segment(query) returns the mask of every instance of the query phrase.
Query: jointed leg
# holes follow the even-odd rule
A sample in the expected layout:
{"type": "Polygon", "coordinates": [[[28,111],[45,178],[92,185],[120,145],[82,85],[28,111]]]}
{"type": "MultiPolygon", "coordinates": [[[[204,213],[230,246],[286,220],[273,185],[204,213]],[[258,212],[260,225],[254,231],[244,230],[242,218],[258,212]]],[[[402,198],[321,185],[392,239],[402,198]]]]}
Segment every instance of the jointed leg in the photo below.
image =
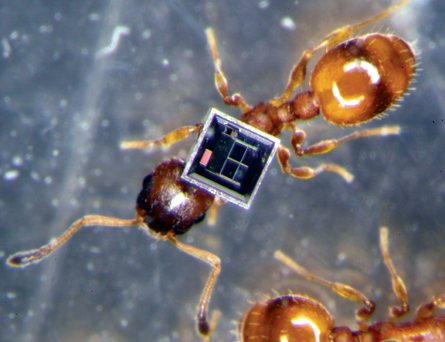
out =
{"type": "Polygon", "coordinates": [[[179,242],[172,234],[168,234],[167,239],[184,252],[207,263],[213,267],[213,269],[210,275],[202,293],[198,307],[198,313],[197,317],[198,323],[198,332],[205,337],[210,336],[214,327],[212,323],[210,326],[207,318],[208,306],[213,288],[220,272],[220,259],[211,253],[179,242]]]}
{"type": "Polygon", "coordinates": [[[203,336],[203,342],[208,342],[211,337],[216,327],[218,320],[221,315],[221,311],[219,310],[214,310],[212,313],[211,321],[210,322],[209,331],[207,335],[205,336],[203,336]]]}
{"type": "Polygon", "coordinates": [[[416,312],[414,321],[417,322],[432,315],[435,308],[445,309],[445,294],[439,297],[435,297],[429,302],[420,306],[417,310],[416,312]]]}
{"type": "Polygon", "coordinates": [[[314,52],[321,49],[327,49],[332,46],[337,45],[342,42],[349,37],[352,33],[361,28],[370,24],[378,21],[382,19],[406,4],[412,0],[401,0],[396,4],[386,9],[380,13],[357,24],[352,26],[348,25],[333,31],[320,41],[320,43],[314,48],[311,50],[314,52]]]}
{"type": "Polygon", "coordinates": [[[385,227],[380,228],[380,229],[380,244],[382,255],[384,259],[384,262],[391,274],[392,284],[393,290],[403,305],[399,306],[393,306],[389,308],[390,314],[390,320],[401,317],[411,311],[407,302],[408,300],[407,291],[403,281],[398,275],[392,263],[388,250],[388,229],[385,227]]]}
{"type": "Polygon", "coordinates": [[[76,233],[80,228],[88,226],[99,226],[118,227],[122,227],[138,225],[139,223],[137,219],[132,219],[128,220],[96,215],[88,215],[74,222],[71,227],[67,230],[59,237],[55,241],[41,247],[42,248],[19,252],[10,256],[7,260],[7,262],[10,266],[19,267],[26,267],[33,263],[37,263],[60,247],[62,245],[76,233]]]}
{"type": "Polygon", "coordinates": [[[349,135],[339,139],[335,139],[325,140],[317,143],[306,148],[303,148],[303,144],[305,140],[306,136],[304,131],[298,129],[293,132],[291,139],[291,144],[293,148],[295,153],[299,156],[308,155],[323,154],[329,152],[334,149],[339,145],[344,143],[355,139],[364,137],[377,136],[398,135],[400,132],[400,126],[384,126],[382,127],[368,130],[360,131],[355,132],[349,135]]]}
{"type": "Polygon", "coordinates": [[[356,317],[357,323],[363,332],[368,326],[364,321],[372,315],[375,309],[375,304],[359,291],[347,285],[336,282],[331,282],[315,275],[299,265],[279,250],[274,252],[274,257],[299,274],[309,280],[314,281],[331,288],[333,291],[346,298],[364,304],[364,306],[356,311],[356,317]]]}
{"type": "Polygon", "coordinates": [[[409,2],[411,0],[402,0],[402,1],[378,14],[355,25],[351,26],[346,26],[333,31],[322,39],[314,48],[304,51],[301,59],[294,67],[290,74],[288,83],[285,90],[282,95],[282,96],[271,101],[275,106],[279,106],[288,100],[291,95],[296,88],[303,83],[306,75],[307,64],[311,60],[314,53],[321,49],[327,49],[342,42],[355,31],[363,27],[379,20],[387,16],[409,2]]]}
{"type": "Polygon", "coordinates": [[[151,150],[152,149],[163,147],[168,147],[175,143],[180,141],[186,138],[192,134],[202,129],[202,123],[199,123],[194,126],[185,126],[175,130],[169,133],[165,136],[157,140],[139,141],[125,141],[120,144],[121,149],[142,149],[146,148],[151,150]]]}
{"type": "Polygon", "coordinates": [[[215,197],[215,199],[210,209],[210,213],[208,217],[207,223],[212,226],[215,225],[218,208],[219,206],[224,204],[228,201],[224,199],[219,197],[215,197]]]}
{"type": "Polygon", "coordinates": [[[215,70],[215,84],[217,89],[223,98],[226,105],[238,107],[238,106],[242,108],[243,112],[246,112],[250,110],[250,107],[245,101],[241,95],[237,93],[231,96],[232,97],[228,96],[228,83],[226,78],[224,74],[221,69],[221,61],[219,58],[217,49],[215,36],[212,28],[207,28],[205,31],[209,45],[211,49],[214,62],[215,70]]]}
{"type": "Polygon", "coordinates": [[[337,173],[344,178],[346,182],[351,183],[354,177],[354,176],[340,166],[333,164],[323,164],[315,169],[309,167],[305,167],[291,168],[289,163],[290,157],[290,153],[288,149],[282,146],[280,146],[277,153],[279,162],[284,173],[290,174],[295,177],[305,179],[312,178],[316,176],[325,171],[328,171],[337,173]]]}

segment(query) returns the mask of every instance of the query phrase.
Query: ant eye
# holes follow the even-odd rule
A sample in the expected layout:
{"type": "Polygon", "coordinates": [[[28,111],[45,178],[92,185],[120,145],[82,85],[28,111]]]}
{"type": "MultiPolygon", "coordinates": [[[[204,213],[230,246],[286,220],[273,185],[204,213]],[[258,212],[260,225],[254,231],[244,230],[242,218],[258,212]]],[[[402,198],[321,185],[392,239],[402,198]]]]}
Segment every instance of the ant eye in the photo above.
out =
{"type": "Polygon", "coordinates": [[[329,334],[334,327],[334,321],[332,317],[322,305],[308,298],[299,296],[285,296],[258,303],[245,315],[243,322],[240,327],[240,335],[244,341],[255,340],[255,338],[260,338],[272,342],[280,342],[284,341],[293,342],[301,341],[310,342],[327,342],[329,334]]]}
{"type": "Polygon", "coordinates": [[[327,121],[339,125],[356,125],[371,120],[386,110],[398,100],[406,91],[415,71],[415,56],[409,45],[398,37],[374,34],[351,40],[329,50],[319,61],[314,68],[310,81],[311,88],[319,100],[321,111],[327,121]]]}
{"type": "Polygon", "coordinates": [[[143,181],[142,186],[145,189],[149,188],[150,183],[152,178],[152,174],[150,174],[146,176],[143,181]]]}

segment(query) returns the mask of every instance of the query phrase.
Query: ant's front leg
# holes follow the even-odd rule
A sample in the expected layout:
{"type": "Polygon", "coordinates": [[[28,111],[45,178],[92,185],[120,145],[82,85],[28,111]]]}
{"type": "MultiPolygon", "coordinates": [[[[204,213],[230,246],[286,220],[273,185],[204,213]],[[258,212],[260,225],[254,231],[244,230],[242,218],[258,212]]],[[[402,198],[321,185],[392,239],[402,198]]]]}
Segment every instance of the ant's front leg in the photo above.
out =
{"type": "Polygon", "coordinates": [[[249,111],[252,108],[246,103],[241,94],[237,93],[231,96],[228,95],[228,83],[226,78],[221,68],[221,61],[219,58],[216,42],[215,36],[212,28],[207,28],[205,31],[207,37],[208,43],[211,49],[214,62],[215,70],[215,84],[217,89],[223,98],[226,105],[237,107],[241,107],[244,113],[249,111]]]}
{"type": "Polygon", "coordinates": [[[175,130],[169,133],[163,137],[159,139],[155,140],[141,141],[123,141],[120,145],[121,149],[146,149],[151,150],[157,148],[166,148],[177,142],[178,142],[186,138],[192,134],[201,131],[203,124],[199,123],[193,126],[185,126],[175,130]]]}
{"type": "Polygon", "coordinates": [[[208,217],[207,223],[211,226],[214,226],[216,222],[217,211],[218,211],[219,206],[223,205],[223,204],[227,203],[227,200],[217,196],[214,201],[210,209],[210,213],[208,217]]]}
{"type": "Polygon", "coordinates": [[[329,152],[334,149],[339,145],[352,140],[363,137],[376,136],[398,135],[400,132],[400,126],[383,126],[383,127],[367,130],[362,131],[358,131],[339,139],[331,139],[322,141],[312,145],[306,148],[303,148],[303,144],[306,138],[305,132],[299,129],[295,128],[291,138],[291,144],[297,156],[310,155],[323,154],[329,152]]]}
{"type": "Polygon", "coordinates": [[[325,171],[335,172],[340,175],[344,178],[346,182],[350,183],[354,179],[353,175],[340,166],[333,164],[323,164],[318,167],[314,169],[306,166],[302,167],[295,168],[291,168],[289,163],[290,157],[290,153],[288,149],[280,145],[277,153],[279,162],[284,173],[289,174],[297,178],[307,179],[312,178],[316,176],[325,171]]]}
{"type": "Polygon", "coordinates": [[[183,243],[177,240],[174,234],[170,233],[166,235],[166,239],[168,240],[178,248],[188,254],[209,264],[213,268],[202,293],[198,307],[197,322],[198,323],[197,330],[200,335],[207,338],[211,336],[216,325],[219,314],[218,310],[214,313],[209,323],[208,316],[208,307],[211,295],[221,268],[221,261],[217,256],[209,252],[197,248],[183,243]]]}
{"type": "Polygon", "coordinates": [[[26,267],[33,263],[37,263],[55,251],[74,235],[77,231],[83,227],[95,226],[114,227],[120,227],[135,226],[140,224],[140,220],[138,218],[132,219],[122,219],[96,215],[87,215],[73,223],[69,229],[65,231],[62,235],[52,241],[48,244],[36,249],[19,252],[12,255],[7,259],[7,265],[15,267],[26,267]]]}

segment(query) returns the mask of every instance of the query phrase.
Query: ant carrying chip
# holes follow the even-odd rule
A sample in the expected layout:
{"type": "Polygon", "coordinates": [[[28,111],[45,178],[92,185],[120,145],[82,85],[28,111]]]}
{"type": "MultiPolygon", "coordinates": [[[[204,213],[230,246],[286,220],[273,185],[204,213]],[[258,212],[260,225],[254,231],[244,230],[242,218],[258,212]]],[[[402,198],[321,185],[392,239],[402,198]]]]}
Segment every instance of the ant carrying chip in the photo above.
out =
{"type": "Polygon", "coordinates": [[[217,110],[213,108],[210,110],[201,132],[193,148],[182,175],[183,180],[226,200],[248,209],[254,198],[264,176],[280,144],[280,140],[217,110]]]}

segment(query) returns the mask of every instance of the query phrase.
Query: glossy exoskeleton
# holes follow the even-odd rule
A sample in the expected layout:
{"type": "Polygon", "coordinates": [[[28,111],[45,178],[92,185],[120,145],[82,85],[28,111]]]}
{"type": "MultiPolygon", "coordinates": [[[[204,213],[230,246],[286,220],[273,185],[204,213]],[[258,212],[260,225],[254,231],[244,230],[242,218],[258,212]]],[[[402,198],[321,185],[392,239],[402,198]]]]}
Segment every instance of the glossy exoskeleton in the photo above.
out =
{"type": "Polygon", "coordinates": [[[370,318],[375,310],[375,304],[359,291],[345,284],[329,281],[313,274],[298,264],[280,251],[275,251],[275,257],[291,269],[310,280],[323,284],[344,297],[364,304],[361,308],[357,310],[355,316],[360,331],[353,331],[347,327],[335,327],[335,322],[333,317],[325,307],[317,301],[309,297],[301,295],[289,295],[266,300],[258,303],[246,312],[239,326],[239,338],[242,342],[262,340],[272,342],[368,342],[410,341],[435,342],[445,341],[445,316],[433,315],[434,308],[445,308],[445,295],[433,298],[428,302],[418,307],[413,322],[395,322],[395,318],[401,318],[410,311],[407,293],[403,280],[399,277],[392,263],[388,250],[388,230],[384,226],[380,231],[380,246],[384,261],[391,275],[393,290],[401,302],[400,306],[389,307],[390,316],[387,321],[368,324],[366,320],[370,318]]]}
{"type": "MultiPolygon", "coordinates": [[[[381,19],[411,1],[403,0],[379,14],[353,26],[346,26],[332,32],[322,39],[314,48],[304,51],[300,61],[296,63],[290,74],[288,83],[282,95],[269,101],[261,102],[254,106],[250,106],[239,93],[228,96],[228,83],[222,70],[213,29],[208,27],[206,34],[213,55],[215,70],[215,84],[226,105],[242,108],[240,120],[266,133],[277,136],[285,129],[292,129],[291,144],[296,156],[323,154],[335,149],[338,145],[360,137],[393,135],[400,132],[400,126],[384,127],[356,132],[342,138],[322,141],[308,147],[304,147],[306,133],[295,124],[299,120],[306,121],[317,117],[321,113],[326,121],[341,126],[354,126],[370,121],[379,116],[396,103],[407,91],[415,71],[416,62],[415,55],[409,44],[399,37],[382,34],[371,34],[345,41],[356,30],[381,19]],[[316,51],[328,50],[317,62],[309,78],[310,91],[298,93],[291,99],[292,93],[304,82],[308,63],[316,51]]],[[[349,183],[354,177],[342,167],[334,164],[323,164],[314,169],[306,166],[292,168],[289,163],[290,153],[288,149],[281,145],[278,150],[278,159],[283,172],[298,178],[311,178],[325,171],[337,172],[349,183]]],[[[194,126],[187,126],[177,129],[158,140],[122,142],[122,148],[145,148],[150,149],[163,146],[168,146],[187,137],[195,132],[200,132],[203,124],[199,123],[194,126]]]]}
{"type": "Polygon", "coordinates": [[[150,227],[150,231],[165,237],[172,230],[176,236],[186,233],[191,228],[193,224],[201,222],[204,218],[207,211],[213,203],[214,197],[210,194],[181,180],[181,175],[184,168],[184,164],[180,159],[173,158],[159,164],[155,170],[144,179],[141,192],[138,196],[136,203],[136,212],[141,221],[148,227],[150,227]]]}

